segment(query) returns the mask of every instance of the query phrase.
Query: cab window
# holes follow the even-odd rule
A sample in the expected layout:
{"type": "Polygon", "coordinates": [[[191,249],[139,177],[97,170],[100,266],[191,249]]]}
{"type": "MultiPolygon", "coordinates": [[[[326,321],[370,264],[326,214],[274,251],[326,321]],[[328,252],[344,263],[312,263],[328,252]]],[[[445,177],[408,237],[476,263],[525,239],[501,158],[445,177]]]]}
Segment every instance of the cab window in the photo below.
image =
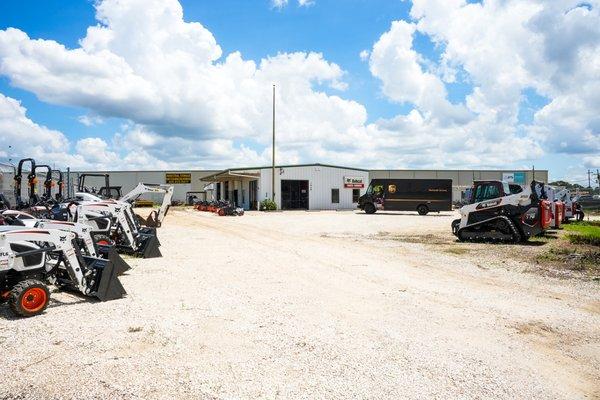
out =
{"type": "Polygon", "coordinates": [[[501,197],[501,192],[500,194],[499,186],[492,184],[484,184],[486,185],[481,185],[476,188],[474,195],[474,203],[475,203],[487,200],[501,197]]]}

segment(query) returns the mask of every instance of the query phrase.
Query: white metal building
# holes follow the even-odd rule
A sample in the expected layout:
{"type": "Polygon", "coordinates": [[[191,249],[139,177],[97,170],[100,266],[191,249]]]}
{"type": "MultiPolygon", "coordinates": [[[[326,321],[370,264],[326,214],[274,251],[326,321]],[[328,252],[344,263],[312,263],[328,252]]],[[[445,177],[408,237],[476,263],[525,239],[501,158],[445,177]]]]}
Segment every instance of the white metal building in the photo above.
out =
{"type": "MultiPolygon", "coordinates": [[[[356,197],[365,193],[371,179],[384,178],[413,179],[453,179],[453,199],[456,203],[461,200],[461,193],[472,184],[473,180],[506,180],[521,184],[529,183],[533,179],[543,182],[549,182],[548,170],[535,170],[535,174],[529,170],[371,170],[318,164],[276,166],[275,200],[279,209],[351,209],[356,207],[356,197]]],[[[187,194],[191,192],[199,199],[213,200],[217,198],[230,200],[247,209],[256,209],[259,202],[272,196],[271,183],[271,166],[267,167],[235,168],[222,171],[212,170],[172,170],[136,171],[87,171],[71,172],[69,182],[65,182],[65,195],[70,183],[71,193],[79,175],[83,173],[109,173],[111,186],[122,186],[122,192],[126,193],[135,187],[139,182],[175,185],[173,200],[186,201],[187,194]]],[[[0,190],[13,203],[13,166],[8,164],[4,165],[0,163],[0,190]]],[[[38,174],[37,192],[42,193],[44,175],[42,170],[38,174]]],[[[162,202],[162,195],[144,195],[143,198],[157,202],[162,202]]],[[[104,182],[98,178],[85,183],[99,188],[104,182]]],[[[22,195],[26,196],[28,183],[23,179],[22,195]]]]}
{"type": "MultiPolygon", "coordinates": [[[[275,166],[275,199],[278,209],[332,210],[353,209],[357,207],[358,197],[364,193],[368,184],[369,170],[321,164],[308,164],[304,165],[275,166]]],[[[261,201],[265,199],[271,199],[273,195],[272,184],[272,167],[257,167],[228,169],[202,178],[203,182],[214,184],[216,198],[228,200],[240,207],[247,209],[257,209],[261,201]]]]}

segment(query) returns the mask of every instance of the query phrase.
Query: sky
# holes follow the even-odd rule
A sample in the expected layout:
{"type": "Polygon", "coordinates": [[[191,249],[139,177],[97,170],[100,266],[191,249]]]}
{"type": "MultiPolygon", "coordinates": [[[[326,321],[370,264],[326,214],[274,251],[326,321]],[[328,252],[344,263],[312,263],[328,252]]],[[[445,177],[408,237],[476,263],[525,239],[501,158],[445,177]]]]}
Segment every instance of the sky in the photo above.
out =
{"type": "Polygon", "coordinates": [[[0,161],[29,157],[61,167],[111,169],[221,168],[271,164],[272,85],[276,85],[277,160],[280,164],[318,162],[367,168],[458,168],[549,169],[551,178],[583,183],[587,178],[587,169],[600,167],[600,2],[515,0],[466,1],[462,0],[76,0],[22,0],[0,2],[0,161]]]}

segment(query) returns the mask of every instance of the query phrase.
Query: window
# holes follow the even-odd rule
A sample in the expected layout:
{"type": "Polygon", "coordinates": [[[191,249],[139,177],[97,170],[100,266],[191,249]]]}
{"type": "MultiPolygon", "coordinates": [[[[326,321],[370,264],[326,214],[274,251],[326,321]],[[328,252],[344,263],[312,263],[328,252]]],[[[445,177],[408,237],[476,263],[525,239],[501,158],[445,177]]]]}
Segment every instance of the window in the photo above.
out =
{"type": "Polygon", "coordinates": [[[352,194],[352,199],[353,203],[358,203],[359,201],[360,193],[360,189],[353,189],[352,194]]]}
{"type": "Polygon", "coordinates": [[[339,204],[339,189],[332,189],[331,194],[332,203],[337,204],[339,204]]]}
{"type": "Polygon", "coordinates": [[[501,197],[500,192],[498,186],[491,184],[486,184],[477,186],[475,194],[475,202],[479,202],[500,197],[501,197]]]}

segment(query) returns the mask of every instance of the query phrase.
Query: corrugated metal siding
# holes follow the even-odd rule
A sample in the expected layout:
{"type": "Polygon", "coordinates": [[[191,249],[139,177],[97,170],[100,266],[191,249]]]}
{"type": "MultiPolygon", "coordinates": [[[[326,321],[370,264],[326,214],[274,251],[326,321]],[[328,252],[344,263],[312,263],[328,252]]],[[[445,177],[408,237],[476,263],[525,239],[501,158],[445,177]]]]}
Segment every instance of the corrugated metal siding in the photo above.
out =
{"type": "MultiPolygon", "coordinates": [[[[275,187],[281,189],[281,180],[309,180],[309,209],[314,210],[333,210],[352,209],[356,208],[356,203],[352,203],[352,189],[348,189],[344,188],[344,177],[362,177],[367,187],[369,176],[368,172],[355,170],[322,166],[306,166],[302,167],[288,167],[275,169],[276,177],[275,187]],[[331,192],[332,189],[339,189],[339,198],[340,202],[337,204],[332,203],[331,192]]],[[[270,198],[271,194],[271,169],[260,169],[261,177],[258,191],[260,200],[270,198]]],[[[275,194],[276,202],[280,210],[281,207],[281,199],[280,194],[276,190],[275,194]]],[[[366,188],[360,189],[361,195],[365,193],[366,188]]]]}
{"type": "MultiPolygon", "coordinates": [[[[73,185],[76,185],[79,174],[86,173],[108,173],[110,176],[110,182],[111,186],[122,186],[122,193],[126,194],[134,188],[141,182],[143,183],[166,184],[166,173],[191,173],[191,184],[174,184],[174,191],[173,200],[184,201],[186,192],[191,191],[202,191],[206,183],[200,181],[201,178],[212,174],[216,171],[210,170],[206,171],[110,171],[83,171],[71,173],[73,185]]],[[[161,202],[163,197],[161,194],[145,194],[140,198],[151,200],[155,202],[161,202]]],[[[93,186],[100,187],[103,185],[103,178],[88,178],[93,186]]]]}
{"type": "MultiPolygon", "coordinates": [[[[276,168],[276,188],[281,188],[281,179],[290,179],[309,180],[309,209],[350,209],[356,207],[352,202],[352,189],[343,189],[343,176],[364,176],[367,187],[370,179],[383,178],[411,179],[422,178],[453,179],[453,200],[460,200],[461,192],[472,185],[473,180],[488,179],[501,180],[503,172],[516,172],[520,170],[374,170],[369,172],[326,166],[289,166],[281,168],[276,168]],[[340,188],[340,205],[331,204],[331,188],[340,188]]],[[[175,185],[174,199],[184,201],[186,191],[202,191],[207,183],[199,181],[201,178],[215,173],[215,170],[195,171],[89,171],[97,173],[109,173],[111,177],[111,185],[122,186],[124,194],[134,188],[139,182],[152,183],[165,183],[165,173],[191,172],[192,184],[181,184],[175,185]]],[[[258,186],[258,201],[271,197],[271,168],[263,168],[259,170],[261,175],[258,186]]],[[[231,182],[230,191],[238,188],[244,208],[249,208],[249,185],[248,180],[231,182]]],[[[536,180],[548,183],[548,170],[536,170],[535,175],[536,180]]],[[[4,177],[3,188],[12,198],[12,172],[10,178],[4,177]],[[9,189],[5,189],[8,181],[9,189]]],[[[144,197],[157,202],[163,198],[159,195],[148,195],[144,197]]],[[[533,179],[532,171],[525,171],[527,183],[533,179]]],[[[276,192],[276,202],[281,208],[280,194],[276,192]]],[[[72,175],[72,182],[77,183],[77,174],[75,171],[72,175]]],[[[43,190],[41,183],[44,179],[40,177],[39,190],[43,190]]],[[[361,195],[366,190],[362,188],[361,195]]]]}

